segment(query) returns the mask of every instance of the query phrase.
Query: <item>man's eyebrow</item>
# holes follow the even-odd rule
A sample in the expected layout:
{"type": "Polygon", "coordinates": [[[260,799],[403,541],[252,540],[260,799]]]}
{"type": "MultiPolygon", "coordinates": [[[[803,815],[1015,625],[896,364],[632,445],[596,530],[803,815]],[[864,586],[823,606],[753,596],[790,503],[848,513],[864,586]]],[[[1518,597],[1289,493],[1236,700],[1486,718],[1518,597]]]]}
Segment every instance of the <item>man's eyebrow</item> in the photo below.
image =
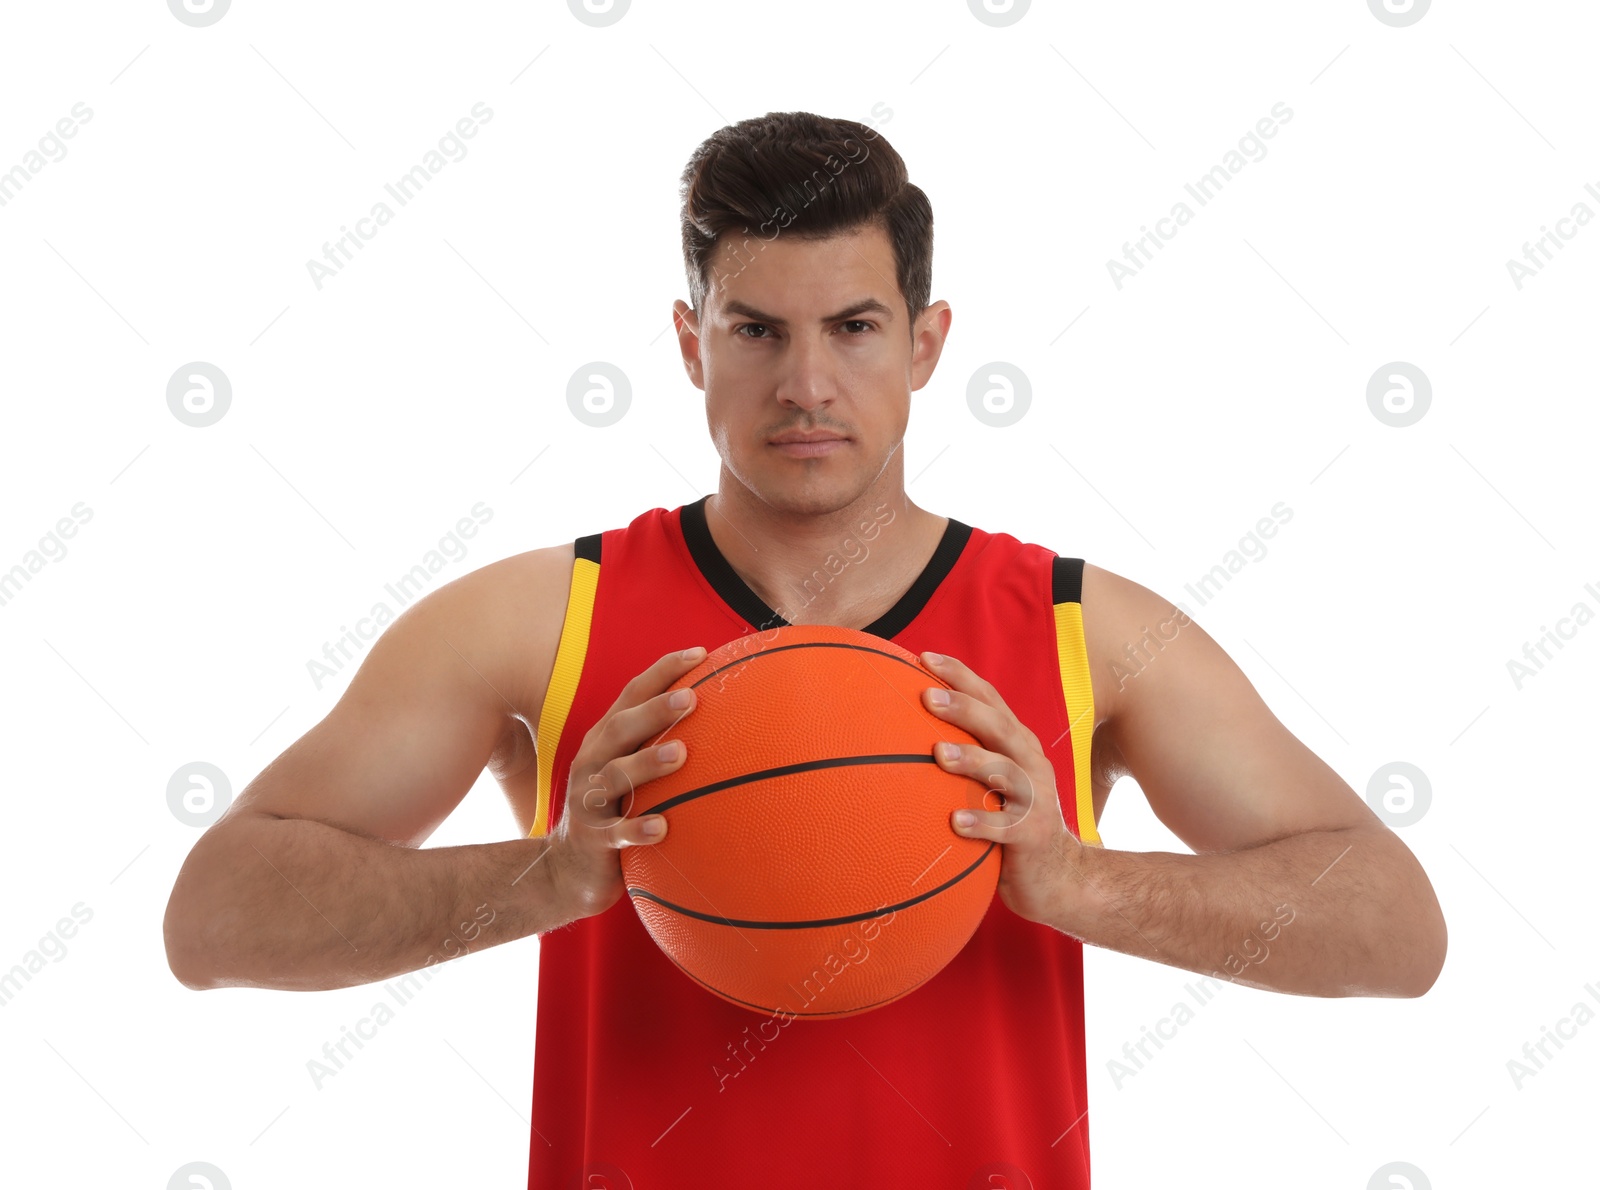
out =
{"type": "MultiPolygon", "coordinates": [[[[891,322],[893,318],[893,310],[877,299],[867,298],[856,302],[842,310],[822,318],[820,322],[824,324],[851,319],[863,313],[874,313],[891,322]]],[[[788,327],[787,320],[765,313],[742,301],[735,299],[727,302],[723,305],[724,312],[749,318],[778,327],[788,327]]]]}

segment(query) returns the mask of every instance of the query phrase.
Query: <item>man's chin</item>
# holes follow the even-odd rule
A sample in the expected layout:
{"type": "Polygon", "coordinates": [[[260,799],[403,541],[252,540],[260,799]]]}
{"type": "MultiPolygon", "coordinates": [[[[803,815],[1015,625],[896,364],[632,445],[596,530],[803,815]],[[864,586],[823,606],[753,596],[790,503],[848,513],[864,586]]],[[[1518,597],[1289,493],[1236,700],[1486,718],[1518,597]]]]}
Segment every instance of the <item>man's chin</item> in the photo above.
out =
{"type": "Polygon", "coordinates": [[[774,514],[795,516],[826,516],[848,508],[861,498],[863,489],[853,476],[846,478],[775,476],[764,475],[765,483],[754,493],[774,514]]]}

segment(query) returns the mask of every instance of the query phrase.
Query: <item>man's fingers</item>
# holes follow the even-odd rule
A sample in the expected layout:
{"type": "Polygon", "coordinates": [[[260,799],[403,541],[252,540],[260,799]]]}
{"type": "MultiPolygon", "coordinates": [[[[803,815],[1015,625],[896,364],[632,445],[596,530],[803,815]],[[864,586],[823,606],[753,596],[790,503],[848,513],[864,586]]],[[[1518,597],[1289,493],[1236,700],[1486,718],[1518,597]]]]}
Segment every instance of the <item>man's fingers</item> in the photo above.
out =
{"type": "Polygon", "coordinates": [[[684,761],[687,751],[680,740],[671,740],[648,746],[609,762],[593,775],[578,802],[591,820],[590,825],[605,826],[604,822],[593,821],[627,814],[631,807],[633,792],[638,786],[676,770],[684,761]]]}
{"type": "Polygon", "coordinates": [[[1033,782],[1026,770],[1005,755],[971,744],[958,744],[948,741],[942,741],[934,746],[935,760],[947,771],[970,776],[1005,795],[1008,802],[1019,803],[1033,800],[1033,782]]]}
{"type": "Polygon", "coordinates": [[[993,685],[973,672],[964,662],[949,656],[930,653],[923,653],[922,658],[932,671],[952,686],[976,696],[979,700],[993,705],[1004,706],[1004,701],[993,685]],[[935,656],[939,657],[938,661],[930,660],[935,656]]]}
{"type": "Polygon", "coordinates": [[[1007,823],[1015,825],[1032,811],[1036,791],[1033,779],[1025,769],[1007,757],[975,745],[957,745],[946,741],[935,745],[935,760],[947,771],[969,776],[985,785],[981,803],[970,808],[995,813],[1007,823]]]}
{"type": "Polygon", "coordinates": [[[633,678],[625,685],[612,704],[598,722],[597,727],[608,727],[617,716],[648,702],[669,689],[673,683],[705,659],[705,649],[701,645],[690,649],[666,653],[644,671],[633,678]]]}
{"type": "Polygon", "coordinates": [[[697,702],[695,691],[687,688],[672,690],[670,686],[700,662],[683,659],[680,654],[671,654],[646,673],[666,665],[659,676],[660,686],[654,680],[640,687],[639,692],[655,690],[632,705],[613,710],[602,723],[594,743],[598,755],[610,757],[625,755],[641,748],[647,741],[657,745],[683,716],[692,711],[697,702]]]}
{"type": "Polygon", "coordinates": [[[1011,842],[1015,821],[1006,812],[962,810],[953,811],[951,821],[952,829],[963,837],[988,839],[997,842],[1011,842]]]}
{"type": "Polygon", "coordinates": [[[643,672],[627,683],[606,714],[612,715],[638,705],[657,695],[705,659],[706,651],[702,645],[689,649],[670,652],[664,655],[643,672]]]}
{"type": "MultiPolygon", "coordinates": [[[[949,694],[950,703],[944,707],[929,703],[929,709],[946,716],[980,735],[988,734],[990,743],[1013,753],[1023,745],[1043,751],[1042,743],[1034,732],[1021,722],[994,686],[955,658],[943,657],[939,662],[929,664],[935,674],[953,688],[949,694]]],[[[924,659],[937,654],[924,653],[924,659]]]]}
{"type": "Polygon", "coordinates": [[[606,829],[606,840],[609,846],[619,849],[630,846],[648,845],[660,842],[667,836],[667,825],[665,815],[649,814],[636,819],[616,819],[606,829]]]}

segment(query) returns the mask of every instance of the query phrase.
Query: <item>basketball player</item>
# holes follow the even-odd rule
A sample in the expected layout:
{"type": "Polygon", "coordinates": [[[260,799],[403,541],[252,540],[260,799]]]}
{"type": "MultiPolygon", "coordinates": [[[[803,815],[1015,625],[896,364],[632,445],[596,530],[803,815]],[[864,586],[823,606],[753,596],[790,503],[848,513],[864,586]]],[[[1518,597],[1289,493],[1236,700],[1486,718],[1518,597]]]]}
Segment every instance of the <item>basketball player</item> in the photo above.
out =
{"type": "Polygon", "coordinates": [[[476,947],[540,936],[529,1186],[701,1186],[1088,1187],[1090,1165],[1081,951],[1084,942],[1262,989],[1317,996],[1420,996],[1435,982],[1446,952],[1446,926],[1429,881],[1413,856],[1336,773],[1287,731],[1218,643],[1162,596],[1096,565],[919,507],[905,495],[902,445],[914,394],[931,380],[952,322],[948,302],[930,302],[932,210],[888,141],[860,123],[782,112],[723,128],[697,149],[684,172],[682,234],[692,301],[673,304],[679,348],[722,461],[715,493],[677,508],[645,511],[627,524],[497,561],[440,588],[407,610],[375,644],[336,707],[257,777],[191,852],[176,881],[165,923],[169,964],[185,986],[326,989],[391,978],[476,947]],[[996,789],[995,807],[950,830],[1003,847],[999,892],[968,946],[923,987],[877,1010],[844,1019],[762,1018],[695,985],[651,942],[622,886],[618,849],[662,840],[662,816],[619,817],[627,793],[685,763],[671,730],[695,706],[665,692],[712,648],[785,622],[861,628],[922,655],[955,692],[928,709],[981,741],[938,763],[996,789]],[[486,767],[504,787],[522,838],[479,845],[421,848],[486,767]],[[1114,781],[1131,774],[1156,814],[1195,854],[1126,852],[1102,847],[1097,826],[1114,781]]]}

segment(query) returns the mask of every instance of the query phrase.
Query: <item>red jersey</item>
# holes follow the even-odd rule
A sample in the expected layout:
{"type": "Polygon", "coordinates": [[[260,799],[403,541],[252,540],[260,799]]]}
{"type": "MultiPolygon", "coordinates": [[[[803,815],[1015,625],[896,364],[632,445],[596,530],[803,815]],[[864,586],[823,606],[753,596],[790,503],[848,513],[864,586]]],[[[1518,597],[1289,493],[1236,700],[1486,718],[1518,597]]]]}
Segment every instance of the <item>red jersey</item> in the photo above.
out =
{"type": "MultiPolygon", "coordinates": [[[[1090,1186],[1081,942],[1052,928],[1019,918],[996,895],[973,937],[948,965],[918,989],[883,1007],[836,1020],[771,1017],[732,1004],[696,985],[660,951],[625,895],[607,911],[541,935],[529,1187],[651,1190],[708,1185],[1083,1188],[1090,1186]]],[[[671,650],[700,644],[712,651],[731,640],[788,623],[737,576],[710,536],[703,499],[674,510],[651,509],[624,527],[580,538],[557,659],[537,731],[538,797],[533,837],[559,820],[572,756],[627,682],[671,650]]],[[[1094,715],[1081,615],[1082,561],[951,519],[931,559],[897,604],[865,629],[916,654],[929,649],[957,657],[990,682],[1041,742],[1053,765],[1064,820],[1084,842],[1098,845],[1087,766],[1094,715]]],[[[807,581],[807,599],[862,561],[893,512],[886,504],[807,581]]]]}

